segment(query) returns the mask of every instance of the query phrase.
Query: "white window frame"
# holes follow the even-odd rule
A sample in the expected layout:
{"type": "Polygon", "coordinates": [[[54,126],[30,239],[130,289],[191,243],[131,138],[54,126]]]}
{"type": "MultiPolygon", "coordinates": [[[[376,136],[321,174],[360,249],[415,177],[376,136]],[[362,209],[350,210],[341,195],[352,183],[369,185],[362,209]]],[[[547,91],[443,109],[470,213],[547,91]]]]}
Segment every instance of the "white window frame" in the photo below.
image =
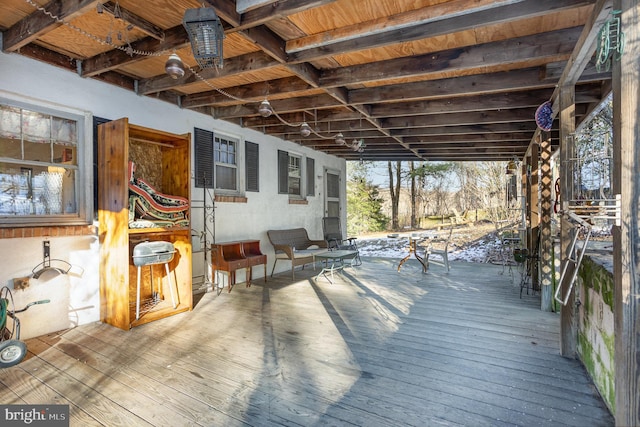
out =
{"type": "Polygon", "coordinates": [[[288,194],[290,198],[299,199],[304,199],[305,192],[304,173],[304,169],[305,157],[301,155],[296,153],[288,152],[288,194]],[[299,193],[292,193],[291,188],[292,172],[291,167],[292,163],[292,159],[298,159],[298,169],[299,175],[297,178],[299,181],[299,193]]]}
{"type": "MultiPolygon", "coordinates": [[[[75,109],[45,101],[29,99],[24,98],[8,92],[0,91],[0,104],[14,107],[76,121],[77,143],[76,149],[77,165],[64,167],[74,170],[76,175],[74,185],[76,212],[72,213],[33,215],[0,215],[0,227],[33,226],[85,225],[92,222],[93,185],[92,153],[93,143],[92,116],[90,112],[75,109]]],[[[0,157],[0,162],[16,164],[16,166],[43,165],[48,163],[41,163],[4,157],[0,157]]]]}
{"type": "Polygon", "coordinates": [[[213,137],[214,175],[215,177],[214,182],[215,192],[221,194],[239,195],[243,193],[240,189],[244,188],[244,181],[241,177],[240,170],[240,166],[243,159],[241,152],[244,142],[242,138],[218,132],[213,129],[213,137]],[[219,152],[216,142],[222,140],[229,142],[233,142],[235,146],[235,162],[234,164],[218,161],[217,158],[219,152]],[[218,182],[217,175],[219,167],[233,169],[235,176],[235,189],[221,188],[218,187],[218,182]]]}

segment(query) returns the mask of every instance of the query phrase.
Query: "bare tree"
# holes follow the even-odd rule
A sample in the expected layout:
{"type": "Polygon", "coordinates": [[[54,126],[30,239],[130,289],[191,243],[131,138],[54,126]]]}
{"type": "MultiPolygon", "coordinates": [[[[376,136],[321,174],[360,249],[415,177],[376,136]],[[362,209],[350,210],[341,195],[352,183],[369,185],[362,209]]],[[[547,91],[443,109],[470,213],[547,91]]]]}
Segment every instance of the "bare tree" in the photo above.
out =
{"type": "Polygon", "coordinates": [[[410,189],[410,203],[411,207],[410,224],[411,228],[413,229],[417,228],[416,209],[416,200],[417,196],[416,189],[416,178],[414,161],[411,161],[409,165],[410,189]]]}
{"type": "Polygon", "coordinates": [[[394,166],[392,162],[388,161],[389,186],[391,201],[391,209],[392,213],[391,217],[393,230],[399,230],[399,224],[398,215],[399,209],[399,203],[401,188],[401,162],[396,160],[395,167],[395,172],[394,170],[394,166]],[[395,180],[394,177],[394,172],[395,174],[395,180]]]}

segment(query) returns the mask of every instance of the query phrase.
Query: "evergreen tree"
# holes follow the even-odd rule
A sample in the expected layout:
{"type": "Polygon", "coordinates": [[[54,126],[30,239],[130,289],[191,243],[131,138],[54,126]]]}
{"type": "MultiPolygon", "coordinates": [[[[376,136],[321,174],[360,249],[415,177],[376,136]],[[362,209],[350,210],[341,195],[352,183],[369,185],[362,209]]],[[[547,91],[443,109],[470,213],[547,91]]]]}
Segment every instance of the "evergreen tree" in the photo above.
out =
{"type": "Polygon", "coordinates": [[[385,230],[388,223],[388,219],[382,212],[382,199],[380,196],[378,186],[373,184],[369,178],[369,170],[370,164],[366,162],[347,162],[347,232],[351,235],[359,234],[364,232],[379,231],[385,230]]]}

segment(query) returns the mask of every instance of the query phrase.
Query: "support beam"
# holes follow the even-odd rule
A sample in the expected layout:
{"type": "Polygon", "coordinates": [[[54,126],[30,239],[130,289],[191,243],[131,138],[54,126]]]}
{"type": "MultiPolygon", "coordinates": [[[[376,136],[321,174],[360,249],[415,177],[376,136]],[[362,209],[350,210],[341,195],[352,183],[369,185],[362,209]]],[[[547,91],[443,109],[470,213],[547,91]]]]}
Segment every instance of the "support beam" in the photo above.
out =
{"type": "Polygon", "coordinates": [[[614,94],[613,98],[614,146],[614,175],[613,188],[615,194],[621,194],[622,208],[621,226],[613,226],[614,248],[614,307],[615,339],[615,415],[616,426],[640,426],[640,238],[638,234],[640,229],[640,176],[638,172],[640,153],[640,61],[640,0],[616,0],[614,9],[622,11],[622,27],[626,39],[625,50],[620,62],[614,61],[613,72],[614,94]]]}
{"type": "Polygon", "coordinates": [[[541,310],[549,312],[553,310],[553,275],[554,271],[553,264],[553,241],[551,224],[552,208],[552,190],[553,180],[551,164],[551,139],[547,137],[541,138],[540,145],[540,186],[541,190],[540,217],[540,258],[539,262],[540,274],[541,300],[541,310]]]}
{"type": "MultiPolygon", "coordinates": [[[[538,249],[540,216],[539,207],[539,144],[533,144],[531,148],[530,168],[529,177],[530,182],[529,186],[530,192],[527,194],[530,195],[529,214],[529,224],[527,240],[527,245],[528,253],[536,255],[536,249],[538,249]]],[[[537,260],[533,259],[529,261],[534,264],[530,267],[532,289],[539,289],[538,268],[537,260]]]]}
{"type": "MultiPolygon", "coordinates": [[[[560,88],[559,99],[560,109],[559,113],[560,119],[560,159],[561,193],[563,209],[565,211],[571,196],[570,190],[572,186],[573,173],[571,160],[575,157],[574,135],[575,131],[575,88],[572,84],[560,88]]],[[[560,352],[563,357],[572,359],[576,357],[577,345],[577,308],[574,288],[569,297],[566,305],[561,307],[560,343],[560,352]]],[[[561,224],[561,269],[565,266],[570,255],[571,243],[576,230],[566,218],[562,215],[561,224]]],[[[567,268],[567,274],[570,278],[573,271],[571,263],[567,268]]],[[[567,289],[561,289],[561,294],[565,296],[567,289]]],[[[564,286],[568,289],[569,284],[566,280],[564,286]]]]}

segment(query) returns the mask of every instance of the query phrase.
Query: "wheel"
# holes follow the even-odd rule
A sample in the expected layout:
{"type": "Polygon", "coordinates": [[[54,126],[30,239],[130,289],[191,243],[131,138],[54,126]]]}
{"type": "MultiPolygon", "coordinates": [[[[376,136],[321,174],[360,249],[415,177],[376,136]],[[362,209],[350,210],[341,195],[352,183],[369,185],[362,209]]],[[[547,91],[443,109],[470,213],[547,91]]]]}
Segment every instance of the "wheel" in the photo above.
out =
{"type": "Polygon", "coordinates": [[[5,368],[13,366],[21,362],[24,358],[26,354],[27,350],[26,344],[24,342],[17,340],[9,340],[0,342],[0,368],[5,368]]]}

